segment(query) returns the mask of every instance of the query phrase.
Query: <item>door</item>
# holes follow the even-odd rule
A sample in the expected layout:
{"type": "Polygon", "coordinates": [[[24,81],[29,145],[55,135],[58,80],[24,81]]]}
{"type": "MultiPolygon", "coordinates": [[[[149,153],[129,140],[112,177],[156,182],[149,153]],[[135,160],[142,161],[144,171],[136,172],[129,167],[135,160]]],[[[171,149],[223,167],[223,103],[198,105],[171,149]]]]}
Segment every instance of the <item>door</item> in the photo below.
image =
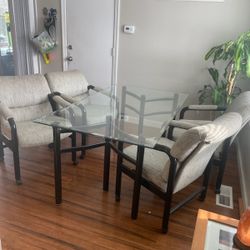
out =
{"type": "Polygon", "coordinates": [[[112,65],[113,59],[112,55],[114,38],[115,0],[65,0],[66,13],[65,11],[66,18],[64,22],[66,26],[65,32],[66,42],[64,50],[64,59],[65,61],[64,66],[65,70],[78,69],[84,74],[89,84],[97,85],[102,87],[111,85],[112,81],[112,65]]]}

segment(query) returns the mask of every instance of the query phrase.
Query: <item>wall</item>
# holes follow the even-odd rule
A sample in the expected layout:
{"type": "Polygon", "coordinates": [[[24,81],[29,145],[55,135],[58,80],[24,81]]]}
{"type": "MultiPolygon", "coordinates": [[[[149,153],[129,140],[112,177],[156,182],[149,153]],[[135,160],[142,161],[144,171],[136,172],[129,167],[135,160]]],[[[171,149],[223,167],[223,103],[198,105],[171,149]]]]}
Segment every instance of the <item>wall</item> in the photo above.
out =
{"type": "Polygon", "coordinates": [[[37,32],[38,33],[42,32],[44,30],[43,25],[44,16],[43,15],[43,9],[44,7],[49,8],[47,9],[53,8],[57,9],[57,44],[58,42],[57,48],[52,52],[55,56],[55,60],[50,63],[50,64],[46,65],[43,60],[41,56],[40,58],[41,66],[41,73],[43,74],[49,72],[58,71],[62,71],[62,42],[61,35],[62,37],[61,28],[61,17],[60,0],[52,0],[54,1],[46,0],[36,0],[37,4],[38,23],[37,32]]]}
{"type": "Polygon", "coordinates": [[[193,2],[187,2],[171,0],[121,0],[121,29],[124,24],[132,24],[136,26],[136,33],[131,35],[120,32],[120,40],[118,81],[120,85],[125,84],[133,84],[170,90],[187,92],[196,95],[197,90],[201,89],[203,85],[209,82],[209,76],[207,72],[208,63],[204,61],[204,55],[212,46],[217,45],[227,40],[236,38],[240,33],[249,29],[250,19],[249,11],[250,7],[250,0],[227,0],[223,3],[193,2]]]}

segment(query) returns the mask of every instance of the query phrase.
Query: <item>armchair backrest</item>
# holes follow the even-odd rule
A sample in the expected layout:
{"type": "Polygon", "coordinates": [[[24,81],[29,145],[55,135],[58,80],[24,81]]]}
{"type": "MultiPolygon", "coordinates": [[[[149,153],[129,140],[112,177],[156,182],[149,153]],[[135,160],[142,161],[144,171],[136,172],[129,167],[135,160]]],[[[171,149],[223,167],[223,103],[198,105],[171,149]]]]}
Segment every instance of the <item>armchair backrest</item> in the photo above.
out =
{"type": "MultiPolygon", "coordinates": [[[[228,107],[226,111],[226,113],[231,112],[235,112],[239,113],[242,117],[242,123],[241,128],[243,128],[250,120],[250,91],[247,91],[242,93],[237,97],[236,97],[228,107]]],[[[240,131],[240,129],[231,139],[231,144],[235,138],[240,131]]]]}
{"type": "Polygon", "coordinates": [[[76,98],[76,100],[79,100],[83,98],[86,93],[88,89],[88,85],[89,85],[86,79],[82,73],[80,71],[76,70],[70,70],[72,71],[59,72],[55,72],[47,73],[45,76],[48,82],[51,92],[59,92],[65,95],[76,98]]]}
{"type": "Polygon", "coordinates": [[[226,111],[226,113],[231,112],[237,112],[241,114],[242,118],[242,127],[249,121],[250,117],[250,111],[249,113],[250,107],[250,91],[247,91],[242,93],[237,97],[236,97],[228,107],[226,111]]]}
{"type": "Polygon", "coordinates": [[[50,92],[48,84],[44,76],[39,74],[34,75],[22,76],[4,76],[0,77],[0,101],[10,108],[13,114],[16,121],[20,121],[31,120],[41,116],[51,111],[51,109],[47,96],[50,92]]]}
{"type": "Polygon", "coordinates": [[[242,122],[242,118],[240,114],[234,112],[226,113],[207,125],[199,126],[188,130],[176,141],[171,150],[171,155],[177,158],[179,163],[175,185],[174,192],[177,192],[185,187],[194,181],[202,175],[206,167],[215,151],[219,146],[222,142],[231,137],[240,130],[242,122]]]}

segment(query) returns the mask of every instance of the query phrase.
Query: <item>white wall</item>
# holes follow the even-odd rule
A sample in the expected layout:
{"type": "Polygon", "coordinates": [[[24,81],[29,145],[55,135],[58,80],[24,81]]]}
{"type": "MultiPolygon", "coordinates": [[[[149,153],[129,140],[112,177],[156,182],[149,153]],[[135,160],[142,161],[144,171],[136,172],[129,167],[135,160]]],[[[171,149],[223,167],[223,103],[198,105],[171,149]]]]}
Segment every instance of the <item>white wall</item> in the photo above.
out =
{"type": "Polygon", "coordinates": [[[208,82],[209,77],[207,71],[208,63],[204,61],[204,55],[212,46],[217,45],[231,39],[235,39],[240,33],[249,29],[250,25],[250,0],[227,0],[223,3],[193,2],[186,2],[171,0],[121,0],[121,29],[124,24],[132,24],[136,26],[136,33],[131,35],[120,32],[119,64],[118,81],[120,85],[127,84],[133,84],[170,90],[187,92],[195,95],[202,86],[208,82]]]}

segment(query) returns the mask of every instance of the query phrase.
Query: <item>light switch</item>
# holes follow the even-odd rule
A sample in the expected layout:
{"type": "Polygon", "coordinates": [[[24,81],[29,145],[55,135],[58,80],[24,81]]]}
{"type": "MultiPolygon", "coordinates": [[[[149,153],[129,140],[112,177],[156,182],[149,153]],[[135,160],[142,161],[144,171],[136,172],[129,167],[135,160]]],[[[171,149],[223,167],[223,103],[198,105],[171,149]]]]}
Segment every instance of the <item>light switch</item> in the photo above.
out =
{"type": "Polygon", "coordinates": [[[136,27],[132,25],[124,25],[123,29],[124,33],[134,34],[136,29],[136,27]]]}

